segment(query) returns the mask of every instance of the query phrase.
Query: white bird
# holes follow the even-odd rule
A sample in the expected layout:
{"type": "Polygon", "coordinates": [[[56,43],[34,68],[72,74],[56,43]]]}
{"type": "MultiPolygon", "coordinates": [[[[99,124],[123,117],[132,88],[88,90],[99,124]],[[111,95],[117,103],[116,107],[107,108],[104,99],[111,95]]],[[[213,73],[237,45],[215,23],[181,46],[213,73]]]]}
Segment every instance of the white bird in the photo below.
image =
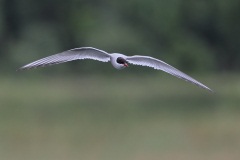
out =
{"type": "Polygon", "coordinates": [[[47,66],[66,62],[76,60],[88,59],[97,60],[103,62],[108,62],[110,61],[114,68],[118,69],[118,70],[126,68],[130,64],[150,67],[155,69],[157,70],[161,70],[179,78],[192,83],[202,88],[212,91],[211,89],[186,74],[166,63],[158,59],[148,56],[135,55],[133,56],[128,56],[118,53],[112,53],[110,54],[102,50],[91,47],[80,47],[82,48],[77,48],[69,50],[50,56],[43,58],[23,66],[23,67],[19,68],[19,70],[32,69],[32,68],[43,67],[47,66]]]}

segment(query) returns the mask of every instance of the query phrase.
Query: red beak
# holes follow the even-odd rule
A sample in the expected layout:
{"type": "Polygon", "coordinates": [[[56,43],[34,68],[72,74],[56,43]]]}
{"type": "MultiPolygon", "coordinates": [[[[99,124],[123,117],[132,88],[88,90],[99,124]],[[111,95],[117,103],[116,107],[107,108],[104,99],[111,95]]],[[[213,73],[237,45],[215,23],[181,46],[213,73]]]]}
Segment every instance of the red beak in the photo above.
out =
{"type": "Polygon", "coordinates": [[[128,67],[128,64],[126,63],[123,64],[125,65],[123,66],[128,67]]]}

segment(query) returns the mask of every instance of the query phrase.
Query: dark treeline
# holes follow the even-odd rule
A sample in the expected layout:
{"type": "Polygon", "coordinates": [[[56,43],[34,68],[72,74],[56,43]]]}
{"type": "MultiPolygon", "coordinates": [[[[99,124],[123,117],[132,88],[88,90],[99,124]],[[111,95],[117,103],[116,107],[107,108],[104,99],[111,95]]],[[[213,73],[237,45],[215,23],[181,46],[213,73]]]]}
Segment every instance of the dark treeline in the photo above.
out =
{"type": "MultiPolygon", "coordinates": [[[[131,0],[127,1],[107,0],[43,0],[39,1],[29,0],[0,0],[0,56],[1,68],[14,68],[31,61],[54,53],[73,48],[84,46],[91,46],[111,52],[121,52],[127,54],[143,54],[158,57],[182,69],[192,71],[225,71],[238,70],[240,65],[240,1],[236,0],[204,0],[200,1],[190,0],[131,0]]],[[[73,65],[65,65],[66,69],[73,65]]]]}

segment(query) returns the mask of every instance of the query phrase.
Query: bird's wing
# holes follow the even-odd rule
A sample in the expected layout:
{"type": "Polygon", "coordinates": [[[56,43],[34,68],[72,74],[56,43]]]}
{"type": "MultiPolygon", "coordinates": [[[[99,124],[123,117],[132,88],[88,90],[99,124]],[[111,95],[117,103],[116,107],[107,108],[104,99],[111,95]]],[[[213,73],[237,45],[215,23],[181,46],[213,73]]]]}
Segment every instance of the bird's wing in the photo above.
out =
{"type": "Polygon", "coordinates": [[[39,67],[43,67],[56,64],[62,63],[75,60],[87,59],[91,59],[96,60],[103,62],[107,62],[110,61],[110,57],[108,53],[104,51],[95,48],[89,47],[84,47],[80,48],[77,48],[66,51],[50,56],[43,58],[28,64],[18,69],[21,70],[35,68],[39,67]]]}
{"type": "Polygon", "coordinates": [[[126,58],[127,62],[134,65],[138,65],[150,67],[159,70],[161,70],[179,78],[192,83],[207,90],[212,91],[211,89],[199,82],[193,78],[184,73],[168,64],[158,59],[152,58],[154,57],[145,56],[141,56],[135,55],[137,56],[130,56],[126,58]]]}

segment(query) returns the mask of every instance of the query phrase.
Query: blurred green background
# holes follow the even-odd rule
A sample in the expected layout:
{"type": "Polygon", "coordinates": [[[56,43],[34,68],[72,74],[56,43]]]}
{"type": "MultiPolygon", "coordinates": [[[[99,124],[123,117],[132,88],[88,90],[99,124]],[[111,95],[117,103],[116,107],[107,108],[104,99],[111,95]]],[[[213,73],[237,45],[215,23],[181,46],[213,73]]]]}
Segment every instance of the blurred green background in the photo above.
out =
{"type": "Polygon", "coordinates": [[[103,1],[91,0],[37,0],[0,0],[0,140],[0,160],[24,160],[28,159],[45,160],[85,159],[90,160],[143,160],[148,159],[177,160],[240,160],[240,75],[240,31],[240,0],[204,0],[200,1],[188,0],[131,0],[127,1],[107,0],[103,1]],[[127,69],[120,71],[115,70],[110,64],[88,60],[84,61],[78,61],[45,68],[21,72],[14,72],[18,67],[43,57],[81,46],[91,46],[110,52],[118,52],[130,55],[138,54],[152,56],[163,60],[190,75],[215,90],[213,94],[162,72],[143,67],[131,66],[127,69]]]}

